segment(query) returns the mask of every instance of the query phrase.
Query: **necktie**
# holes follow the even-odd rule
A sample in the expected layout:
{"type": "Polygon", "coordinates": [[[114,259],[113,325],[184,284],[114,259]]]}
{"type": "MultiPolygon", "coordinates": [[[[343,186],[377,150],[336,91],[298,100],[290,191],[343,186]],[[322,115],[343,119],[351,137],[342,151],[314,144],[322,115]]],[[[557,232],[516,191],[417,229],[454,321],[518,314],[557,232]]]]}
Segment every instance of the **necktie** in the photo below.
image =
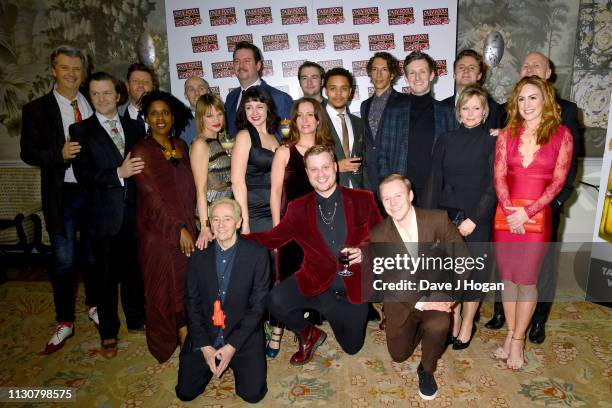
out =
{"type": "Polygon", "coordinates": [[[117,148],[123,157],[124,154],[125,146],[125,145],[123,140],[116,126],[117,122],[116,120],[108,120],[105,122],[109,125],[111,132],[111,138],[117,148]]]}
{"type": "Polygon", "coordinates": [[[144,119],[144,115],[142,111],[139,111],[136,118],[137,122],[144,126],[145,123],[144,119]]]}
{"type": "Polygon", "coordinates": [[[237,112],[240,106],[240,102],[241,103],[244,97],[244,95],[246,91],[244,90],[242,90],[239,98],[237,102],[236,110],[237,112]]]}
{"type": "Polygon", "coordinates": [[[338,115],[341,121],[342,129],[342,146],[345,158],[349,158],[350,156],[349,141],[349,137],[348,130],[345,119],[345,114],[342,113],[338,114],[338,115]]]}
{"type": "Polygon", "coordinates": [[[78,106],[77,100],[75,99],[70,103],[74,111],[75,123],[82,121],[82,116],[78,106]]]}

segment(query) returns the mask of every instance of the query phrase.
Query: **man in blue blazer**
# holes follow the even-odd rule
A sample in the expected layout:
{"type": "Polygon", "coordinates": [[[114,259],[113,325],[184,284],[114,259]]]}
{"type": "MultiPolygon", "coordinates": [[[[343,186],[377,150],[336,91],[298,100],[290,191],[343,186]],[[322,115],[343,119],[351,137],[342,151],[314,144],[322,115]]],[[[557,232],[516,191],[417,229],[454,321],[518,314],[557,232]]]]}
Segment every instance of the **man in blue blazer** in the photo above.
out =
{"type": "Polygon", "coordinates": [[[252,86],[260,85],[263,89],[270,94],[276,106],[276,112],[280,119],[289,119],[293,103],[292,99],[288,94],[273,87],[266,83],[260,76],[263,66],[263,57],[259,48],[253,44],[243,41],[236,44],[233,54],[233,60],[234,72],[240,83],[240,87],[233,89],[228,95],[226,99],[225,106],[227,121],[227,130],[230,137],[234,137],[238,130],[236,126],[236,115],[241,99],[242,93],[252,86]]]}
{"type": "Polygon", "coordinates": [[[432,151],[438,138],[445,133],[453,128],[454,116],[448,106],[434,99],[431,93],[433,80],[436,74],[434,61],[428,54],[418,51],[414,51],[407,56],[403,65],[404,73],[410,88],[410,93],[403,103],[397,103],[398,107],[388,117],[384,127],[379,132],[380,146],[378,157],[378,175],[379,181],[390,174],[396,173],[405,176],[412,181],[417,205],[423,196],[431,170],[432,151]]]}

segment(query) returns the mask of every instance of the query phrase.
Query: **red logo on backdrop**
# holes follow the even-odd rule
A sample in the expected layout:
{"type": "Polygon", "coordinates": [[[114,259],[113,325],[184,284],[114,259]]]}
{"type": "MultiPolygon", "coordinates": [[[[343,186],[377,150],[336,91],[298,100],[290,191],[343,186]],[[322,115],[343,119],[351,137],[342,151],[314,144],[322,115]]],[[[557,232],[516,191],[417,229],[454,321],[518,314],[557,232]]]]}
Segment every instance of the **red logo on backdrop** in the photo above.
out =
{"type": "Polygon", "coordinates": [[[349,34],[333,35],[334,49],[336,51],[340,51],[349,50],[360,49],[360,42],[358,33],[353,33],[349,34]]]}
{"type": "Polygon", "coordinates": [[[298,7],[282,9],[280,10],[281,14],[281,19],[282,25],[303,24],[308,23],[307,7],[303,6],[302,7],[298,7]]]}
{"type": "Polygon", "coordinates": [[[210,26],[221,26],[226,25],[237,24],[237,19],[236,12],[234,7],[228,7],[230,8],[213,9],[209,10],[210,26]]]}
{"type": "Polygon", "coordinates": [[[245,14],[246,22],[247,26],[254,25],[266,24],[270,24],[273,22],[271,8],[269,7],[259,7],[261,8],[245,9],[245,14]]]}
{"type": "Polygon", "coordinates": [[[263,60],[262,63],[262,75],[263,77],[272,76],[274,75],[273,66],[272,60],[263,60]]]}
{"type": "Polygon", "coordinates": [[[409,94],[411,93],[410,86],[404,86],[401,91],[402,93],[409,94]]]}
{"type": "Polygon", "coordinates": [[[329,70],[330,69],[338,67],[342,68],[343,66],[343,60],[341,59],[337,59],[333,60],[317,61],[317,63],[323,67],[325,71],[329,70]]]}
{"type": "Polygon", "coordinates": [[[206,35],[191,37],[191,40],[193,53],[206,52],[215,51],[219,50],[217,35],[213,34],[211,35],[206,35]]]}
{"type": "Polygon", "coordinates": [[[358,61],[353,61],[352,63],[352,67],[353,75],[357,77],[358,76],[367,76],[367,66],[368,60],[362,60],[358,61]]]}
{"type": "Polygon", "coordinates": [[[375,24],[380,22],[378,7],[369,7],[365,8],[352,9],[353,21],[353,25],[375,24]]]}
{"type": "Polygon", "coordinates": [[[446,60],[435,60],[435,67],[437,75],[438,76],[444,76],[448,74],[447,69],[447,65],[446,60]]]}
{"type": "Polygon", "coordinates": [[[425,50],[430,48],[429,35],[427,34],[417,34],[415,35],[407,35],[403,37],[404,51],[408,51],[425,50]]]}
{"type": "Polygon", "coordinates": [[[234,76],[233,61],[223,61],[221,62],[215,62],[211,64],[212,73],[214,79],[222,78],[226,78],[234,76]]]}
{"type": "Polygon", "coordinates": [[[414,11],[412,7],[408,8],[404,8],[390,9],[388,11],[388,25],[406,25],[415,23],[414,11]]]}
{"type": "Polygon", "coordinates": [[[266,35],[262,36],[262,40],[264,52],[282,50],[290,48],[289,43],[288,36],[287,32],[282,34],[266,35]]]}
{"type": "Polygon", "coordinates": [[[429,9],[423,10],[423,26],[449,24],[449,13],[448,8],[440,8],[436,9],[429,9]]]}
{"type": "Polygon", "coordinates": [[[314,50],[325,49],[325,42],[323,33],[313,33],[315,34],[297,35],[299,51],[305,51],[314,50]]]}
{"type": "Polygon", "coordinates": [[[202,61],[192,61],[194,62],[177,63],[177,71],[179,79],[186,79],[194,76],[203,77],[204,74],[203,71],[202,61]]]}
{"type": "Polygon", "coordinates": [[[213,86],[209,87],[209,89],[210,92],[218,97],[220,97],[220,90],[219,86],[213,86]]]}
{"type": "Polygon", "coordinates": [[[175,27],[188,26],[201,24],[202,22],[199,8],[189,8],[191,9],[174,10],[173,13],[175,27]]]}
{"type": "Polygon", "coordinates": [[[343,23],[344,21],[343,7],[330,7],[328,8],[323,8],[317,9],[317,19],[318,25],[336,24],[343,23]]]}
{"type": "Polygon", "coordinates": [[[245,41],[250,43],[253,44],[253,39],[252,34],[239,34],[241,35],[228,36],[227,35],[226,40],[228,48],[228,52],[229,52],[233,53],[235,49],[236,44],[239,42],[245,41]]]}
{"type": "Polygon", "coordinates": [[[388,34],[384,34],[372,35],[368,36],[369,48],[370,51],[377,51],[384,50],[395,49],[394,34],[390,33],[388,34]]]}
{"type": "Polygon", "coordinates": [[[300,66],[306,61],[304,60],[295,60],[291,61],[283,61],[282,64],[283,77],[294,77],[298,75],[298,71],[300,66]]]}
{"type": "Polygon", "coordinates": [[[356,84],[353,90],[352,100],[360,100],[359,91],[359,86],[356,84]]]}

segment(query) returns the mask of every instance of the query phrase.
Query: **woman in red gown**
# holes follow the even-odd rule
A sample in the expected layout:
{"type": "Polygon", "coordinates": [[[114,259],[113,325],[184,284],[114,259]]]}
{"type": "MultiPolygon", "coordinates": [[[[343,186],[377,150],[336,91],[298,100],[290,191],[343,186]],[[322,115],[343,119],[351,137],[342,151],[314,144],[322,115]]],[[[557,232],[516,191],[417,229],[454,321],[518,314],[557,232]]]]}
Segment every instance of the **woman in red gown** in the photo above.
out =
{"type": "Polygon", "coordinates": [[[147,138],[134,147],[132,154],[143,159],[145,166],[143,172],[134,177],[138,188],[137,218],[140,268],[144,280],[146,315],[146,334],[149,351],[160,363],[170,359],[178,344],[182,345],[187,333],[186,320],[183,307],[184,280],[188,258],[194,249],[195,225],[195,187],[189,160],[188,146],[177,136],[186,125],[189,111],[181,102],[168,93],[155,91],[143,97],[142,107],[148,127],[147,138]]]}
{"type": "MultiPolygon", "coordinates": [[[[287,143],[279,147],[275,152],[271,172],[271,185],[270,204],[273,227],[277,225],[285,214],[289,202],[313,190],[306,173],[303,156],[306,151],[315,144],[333,146],[333,142],[325,117],[324,109],[320,103],[312,98],[305,97],[295,101],[291,114],[290,128],[287,143]]],[[[302,262],[303,253],[300,247],[292,240],[291,242],[278,249],[276,257],[276,275],[275,284],[290,276],[298,270],[302,262]]],[[[281,323],[272,318],[273,332],[266,348],[266,352],[269,357],[275,358],[279,351],[283,330],[281,323]]]]}
{"type": "Polygon", "coordinates": [[[535,76],[522,78],[515,87],[508,104],[508,126],[498,135],[494,171],[494,181],[501,221],[505,220],[508,224],[503,228],[496,219],[493,237],[498,268],[504,287],[502,298],[508,331],[504,345],[493,352],[496,358],[506,359],[509,369],[520,369],[525,361],[523,353],[525,334],[536,305],[538,274],[551,237],[551,214],[550,203],[562,188],[570,168],[573,147],[571,131],[560,124],[560,109],[555,99],[555,90],[548,82],[535,76]],[[538,226],[543,224],[540,232],[526,232],[538,226]],[[536,217],[543,217],[543,222],[536,222],[536,217]]]}

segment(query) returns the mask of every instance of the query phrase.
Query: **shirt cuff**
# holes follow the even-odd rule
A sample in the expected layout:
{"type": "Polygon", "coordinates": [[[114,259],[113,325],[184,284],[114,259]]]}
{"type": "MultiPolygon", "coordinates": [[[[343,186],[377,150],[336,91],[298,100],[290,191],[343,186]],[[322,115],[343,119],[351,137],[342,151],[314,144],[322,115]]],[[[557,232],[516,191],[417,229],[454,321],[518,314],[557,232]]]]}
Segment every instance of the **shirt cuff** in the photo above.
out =
{"type": "Polygon", "coordinates": [[[117,168],[117,176],[121,185],[121,186],[125,186],[125,183],[123,178],[119,176],[119,168],[117,168]]]}

